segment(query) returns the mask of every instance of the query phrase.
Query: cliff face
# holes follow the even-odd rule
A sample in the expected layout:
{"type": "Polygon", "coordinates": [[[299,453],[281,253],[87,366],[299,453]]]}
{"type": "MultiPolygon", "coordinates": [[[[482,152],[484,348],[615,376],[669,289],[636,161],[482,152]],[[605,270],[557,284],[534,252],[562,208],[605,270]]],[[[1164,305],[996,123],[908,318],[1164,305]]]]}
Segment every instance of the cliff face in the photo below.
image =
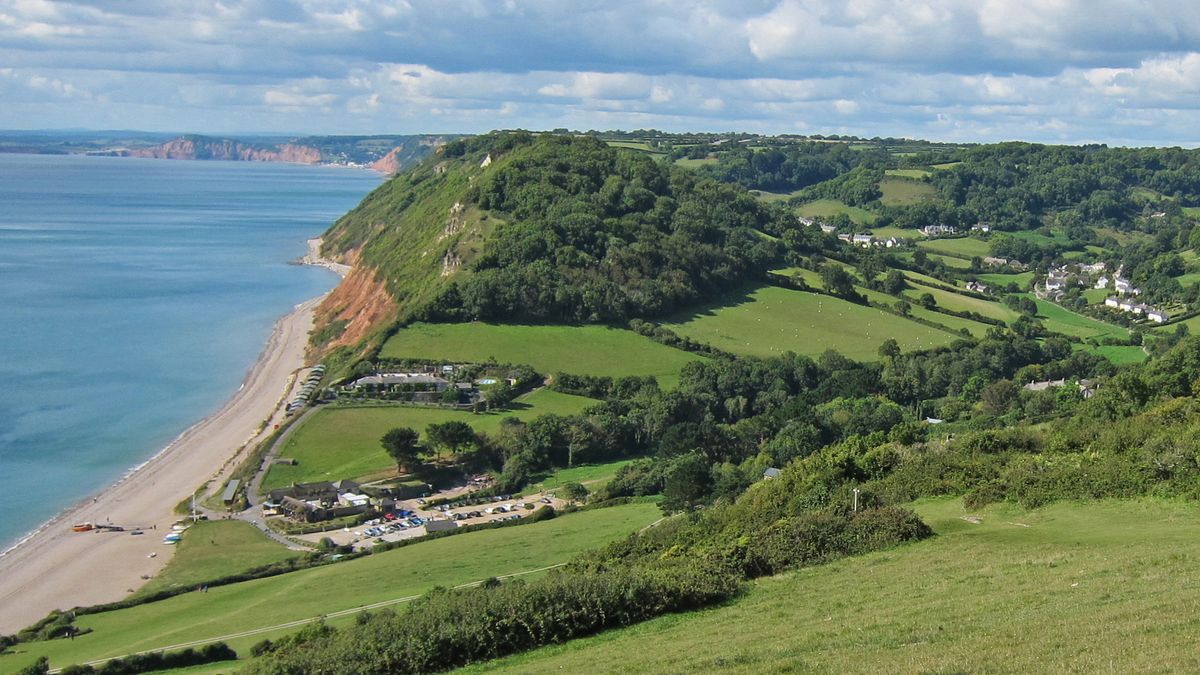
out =
{"type": "Polygon", "coordinates": [[[339,346],[351,346],[357,344],[370,334],[372,330],[396,318],[398,305],[388,292],[386,284],[378,278],[377,272],[369,267],[357,266],[359,262],[357,252],[344,257],[347,262],[356,265],[352,270],[316,310],[314,336],[326,336],[324,343],[310,345],[316,352],[323,352],[339,346]]]}
{"type": "Polygon", "coordinates": [[[128,156],[160,159],[282,162],[306,164],[318,164],[321,160],[321,151],[313,147],[288,143],[273,147],[260,146],[238,142],[228,139],[212,139],[185,137],[179,137],[155,147],[128,151],[128,156]]]}
{"type": "Polygon", "coordinates": [[[401,155],[404,151],[404,146],[401,145],[394,148],[383,157],[371,164],[371,168],[376,171],[389,175],[397,173],[401,170],[403,163],[401,155]]]}

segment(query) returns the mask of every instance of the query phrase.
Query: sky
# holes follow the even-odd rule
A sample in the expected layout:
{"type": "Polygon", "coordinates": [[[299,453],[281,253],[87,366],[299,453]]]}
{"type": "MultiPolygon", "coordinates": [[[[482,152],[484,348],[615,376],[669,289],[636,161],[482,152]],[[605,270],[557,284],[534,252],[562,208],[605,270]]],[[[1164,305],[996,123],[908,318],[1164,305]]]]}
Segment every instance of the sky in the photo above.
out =
{"type": "Polygon", "coordinates": [[[1196,146],[1200,139],[1200,8],[1194,0],[648,0],[642,2],[545,0],[124,0],[96,1],[0,0],[0,129],[78,128],[207,133],[476,133],[498,128],[639,129],[911,137],[951,141],[1025,140],[1047,142],[1196,146]]]}

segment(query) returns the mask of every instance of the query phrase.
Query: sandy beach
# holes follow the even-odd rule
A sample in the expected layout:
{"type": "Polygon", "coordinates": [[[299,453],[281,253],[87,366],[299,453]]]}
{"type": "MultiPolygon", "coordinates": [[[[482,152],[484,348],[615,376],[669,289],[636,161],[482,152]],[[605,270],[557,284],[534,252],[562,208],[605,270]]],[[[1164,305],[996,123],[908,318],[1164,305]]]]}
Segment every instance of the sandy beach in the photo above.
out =
{"type": "Polygon", "coordinates": [[[276,323],[266,346],[239,389],[219,411],[188,429],[165,449],[111,487],[65,511],[0,558],[0,634],[10,634],[45,616],[49,611],[120,600],[147,582],[143,577],[156,575],[168,561],[174,548],[161,542],[178,517],[172,508],[198,488],[228,472],[234,457],[269,433],[295,372],[302,367],[314,310],[324,296],[304,302],[276,323]],[[145,534],[137,537],[125,532],[72,532],[71,525],[80,522],[110,523],[145,528],[145,534]]]}

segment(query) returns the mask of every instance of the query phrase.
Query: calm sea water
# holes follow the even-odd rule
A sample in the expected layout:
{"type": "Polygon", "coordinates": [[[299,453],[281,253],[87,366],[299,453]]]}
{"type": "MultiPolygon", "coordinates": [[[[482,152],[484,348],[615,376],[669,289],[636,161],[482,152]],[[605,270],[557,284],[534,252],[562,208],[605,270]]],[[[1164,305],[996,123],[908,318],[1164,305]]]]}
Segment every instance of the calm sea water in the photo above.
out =
{"type": "Polygon", "coordinates": [[[338,279],[328,270],[286,264],[306,252],[305,240],[319,234],[381,181],[367,171],[269,164],[146,160],[118,158],[0,155],[0,551],[62,509],[120,478],[127,470],[149,458],[190,425],[218,409],[237,388],[264,345],[274,321],[298,303],[331,289],[338,279]]]}

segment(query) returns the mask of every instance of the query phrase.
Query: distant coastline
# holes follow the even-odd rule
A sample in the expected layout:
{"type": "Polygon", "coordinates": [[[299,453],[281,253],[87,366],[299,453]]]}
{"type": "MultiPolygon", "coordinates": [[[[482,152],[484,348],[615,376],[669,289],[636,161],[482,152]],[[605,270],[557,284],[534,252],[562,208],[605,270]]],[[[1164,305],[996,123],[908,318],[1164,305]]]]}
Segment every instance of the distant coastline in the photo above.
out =
{"type": "Polygon", "coordinates": [[[0,132],[0,153],[21,154],[82,155],[199,161],[235,161],[281,163],[370,169],[386,174],[393,174],[419,161],[456,135],[402,135],[227,138],[192,134],[172,135],[135,132],[113,133],[34,133],[0,132]]]}

